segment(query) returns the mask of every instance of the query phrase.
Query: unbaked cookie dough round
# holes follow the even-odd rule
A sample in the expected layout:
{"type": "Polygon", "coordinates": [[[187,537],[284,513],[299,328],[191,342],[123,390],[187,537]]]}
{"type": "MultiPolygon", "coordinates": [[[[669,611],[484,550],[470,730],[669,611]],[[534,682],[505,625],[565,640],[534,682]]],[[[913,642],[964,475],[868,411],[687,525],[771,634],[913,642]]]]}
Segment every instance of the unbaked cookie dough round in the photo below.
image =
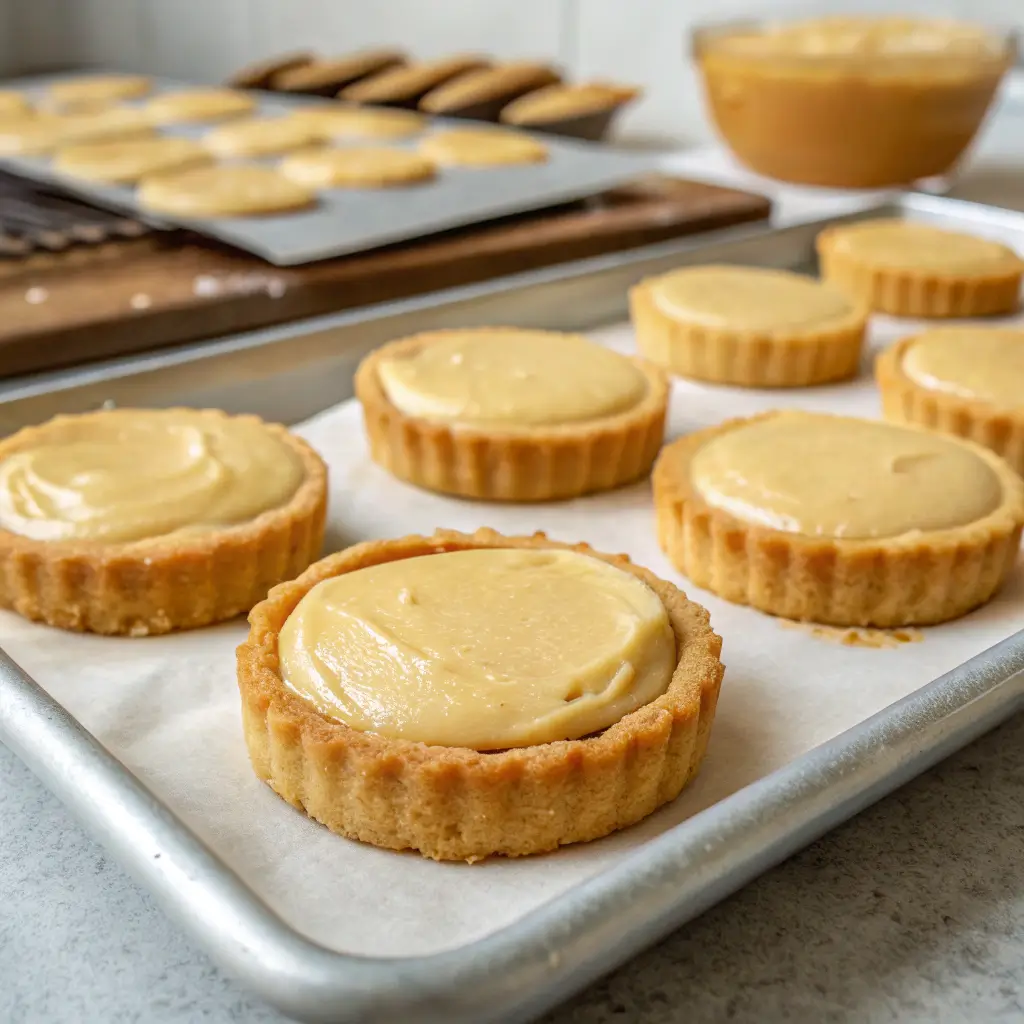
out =
{"type": "Polygon", "coordinates": [[[487,167],[536,163],[547,161],[548,148],[530,136],[514,132],[485,129],[453,129],[431,135],[421,143],[420,150],[424,155],[442,165],[469,167],[487,167]]]}
{"type": "Polygon", "coordinates": [[[173,172],[210,163],[213,159],[200,144],[190,139],[171,137],[148,138],[104,141],[74,145],[59,150],[54,158],[53,169],[85,180],[115,184],[132,184],[151,174],[173,172]]]}
{"type": "Polygon", "coordinates": [[[304,209],[316,204],[315,193],[271,169],[250,165],[197,167],[175,174],[155,176],[141,182],[137,194],[139,205],[149,212],[187,218],[260,216],[304,209]]]}
{"type": "Polygon", "coordinates": [[[221,88],[208,88],[176,91],[158,96],[149,101],[145,108],[153,123],[169,124],[217,121],[248,114],[256,108],[256,103],[249,95],[236,90],[221,88]]]}
{"type": "Polygon", "coordinates": [[[374,139],[379,140],[407,138],[421,133],[426,122],[421,115],[409,111],[382,109],[377,110],[337,105],[301,108],[290,115],[293,119],[309,125],[323,138],[344,139],[374,139]]]}
{"type": "Polygon", "coordinates": [[[151,78],[138,75],[97,75],[71,79],[55,83],[46,92],[46,104],[54,108],[65,110],[94,107],[145,96],[152,90],[151,78]]]}
{"type": "Polygon", "coordinates": [[[408,150],[368,147],[343,149],[329,149],[292,154],[281,163],[281,172],[291,180],[313,188],[365,188],[398,187],[415,184],[432,179],[436,173],[434,164],[423,156],[408,150]]]}
{"type": "Polygon", "coordinates": [[[203,145],[210,151],[218,156],[226,158],[276,155],[316,143],[322,140],[322,135],[314,126],[292,118],[282,117],[278,118],[260,118],[233,122],[214,128],[203,137],[203,145]]]}
{"type": "Polygon", "coordinates": [[[82,113],[63,115],[44,113],[34,117],[17,117],[0,123],[0,155],[45,155],[66,144],[115,139],[140,138],[153,135],[154,131],[144,114],[133,108],[118,108],[114,107],[82,113]]]}

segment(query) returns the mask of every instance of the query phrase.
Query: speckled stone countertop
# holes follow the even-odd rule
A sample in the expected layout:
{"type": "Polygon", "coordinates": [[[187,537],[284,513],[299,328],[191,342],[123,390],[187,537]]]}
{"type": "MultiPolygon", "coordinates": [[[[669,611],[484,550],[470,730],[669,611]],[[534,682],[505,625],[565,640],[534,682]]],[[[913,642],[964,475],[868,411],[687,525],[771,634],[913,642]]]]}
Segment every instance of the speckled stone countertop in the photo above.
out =
{"type": "MultiPolygon", "coordinates": [[[[544,1024],[656,1024],[765,1021],[836,1022],[1020,1023],[1024,1018],[1024,716],[1020,716],[807,849],[549,1016],[544,1024]]],[[[0,1017],[5,1024],[247,1022],[253,1024],[284,1019],[243,992],[185,939],[8,751],[0,747],[0,1017]]]]}

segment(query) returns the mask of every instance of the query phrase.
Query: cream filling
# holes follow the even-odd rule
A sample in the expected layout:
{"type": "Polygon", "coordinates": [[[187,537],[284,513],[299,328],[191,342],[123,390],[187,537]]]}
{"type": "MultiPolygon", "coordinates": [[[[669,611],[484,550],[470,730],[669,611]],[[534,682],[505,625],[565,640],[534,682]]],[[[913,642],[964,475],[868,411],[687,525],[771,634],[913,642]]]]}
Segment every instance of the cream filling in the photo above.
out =
{"type": "Polygon", "coordinates": [[[916,269],[965,276],[981,276],[1020,262],[1012,250],[1000,243],[923,224],[897,220],[876,220],[863,222],[846,227],[834,237],[834,250],[875,267],[916,269]]]}
{"type": "Polygon", "coordinates": [[[54,541],[80,540],[119,543],[166,536],[180,532],[222,528],[250,520],[265,511],[282,506],[296,493],[304,475],[300,458],[284,442],[258,421],[246,418],[227,418],[200,411],[176,410],[161,411],[121,410],[93,420],[72,418],[52,423],[45,440],[0,459],[0,528],[35,540],[54,541]]]}
{"type": "Polygon", "coordinates": [[[285,684],[325,714],[363,732],[431,744],[492,750],[578,738],[608,727],[667,691],[676,661],[674,633],[659,596],[637,578],[598,559],[572,551],[485,549],[429,555],[377,565],[324,581],[304,596],[282,627],[279,642],[280,665],[285,684]]]}
{"type": "Polygon", "coordinates": [[[854,312],[849,300],[836,288],[798,274],[748,267],[711,265],[685,268],[663,276],[653,283],[652,290],[655,304],[671,318],[707,327],[754,331],[795,330],[846,317],[854,312]]]}
{"type": "Polygon", "coordinates": [[[474,426],[511,429],[575,423],[611,416],[639,404],[648,387],[642,371],[626,358],[579,336],[538,331],[494,332],[454,331],[405,354],[382,359],[378,371],[380,382],[390,402],[406,415],[474,426]]]}
{"type": "Polygon", "coordinates": [[[922,387],[985,403],[1000,411],[1024,410],[1024,331],[977,327],[937,329],[923,334],[907,348],[902,361],[903,372],[913,381],[922,387]]]}
{"type": "Polygon", "coordinates": [[[994,471],[965,444],[938,434],[878,422],[798,412],[781,412],[721,434],[698,451],[691,464],[691,481],[705,502],[747,522],[791,533],[842,539],[889,538],[968,525],[990,514],[1002,501],[1002,487],[994,471]]]}

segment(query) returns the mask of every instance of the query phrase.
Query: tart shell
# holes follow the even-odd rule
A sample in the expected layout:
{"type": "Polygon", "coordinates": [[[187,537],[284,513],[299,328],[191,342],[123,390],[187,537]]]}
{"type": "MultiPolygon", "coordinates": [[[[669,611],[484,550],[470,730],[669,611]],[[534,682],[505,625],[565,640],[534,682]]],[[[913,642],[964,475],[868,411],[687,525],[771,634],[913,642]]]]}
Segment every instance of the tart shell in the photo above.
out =
{"type": "Polygon", "coordinates": [[[390,849],[414,849],[433,859],[475,861],[494,854],[521,856],[552,850],[564,844],[593,840],[637,822],[676,797],[699,768],[707,746],[724,669],[720,661],[721,639],[710,629],[708,613],[671,584],[630,563],[626,557],[598,554],[585,545],[561,545],[541,535],[508,538],[485,528],[470,535],[449,531],[360,544],[316,562],[298,580],[278,586],[250,613],[250,635],[236,652],[244,732],[254,772],[284,799],[340,835],[390,849]],[[579,550],[638,577],[655,591],[667,609],[677,644],[677,666],[666,693],[601,732],[585,738],[482,753],[471,749],[429,745],[361,732],[325,715],[287,688],[279,674],[278,632],[303,596],[320,581],[391,560],[458,550],[507,547],[579,550]]]}
{"type": "Polygon", "coordinates": [[[825,230],[818,235],[816,243],[823,279],[834,283],[849,295],[867,304],[871,310],[898,316],[930,318],[956,318],[993,315],[1012,312],[1017,309],[1024,265],[1008,248],[1005,268],[978,275],[943,275],[912,267],[879,267],[852,257],[836,248],[836,239],[841,238],[844,228],[840,225],[825,230]]]}
{"type": "Polygon", "coordinates": [[[878,357],[875,366],[875,378],[881,394],[884,417],[893,422],[914,424],[970,440],[989,449],[1006,460],[1017,473],[1024,477],[1024,406],[1016,410],[999,410],[983,402],[920,386],[903,371],[903,358],[918,336],[911,336],[896,343],[878,357]]]}
{"type": "Polygon", "coordinates": [[[854,377],[858,371],[867,315],[858,309],[848,317],[829,322],[818,329],[801,333],[757,332],[713,328],[678,320],[663,312],[655,299],[655,279],[639,283],[630,292],[631,317],[640,351],[654,362],[683,377],[716,383],[752,387],[804,387],[854,377]]]}
{"type": "MultiPolygon", "coordinates": [[[[151,635],[204,626],[248,612],[275,584],[294,577],[318,557],[322,546],[327,500],[327,470],[322,460],[306,443],[277,424],[261,424],[299,456],[306,476],[288,503],[235,526],[198,533],[110,544],[93,541],[39,541],[0,528],[0,605],[30,619],[72,631],[135,636],[151,635]]],[[[49,426],[117,415],[117,409],[74,416],[60,416],[40,426],[26,428],[0,442],[0,459],[45,440],[49,426]]]]}
{"type": "MultiPolygon", "coordinates": [[[[362,405],[372,459],[397,478],[428,490],[480,500],[534,502],[563,499],[618,487],[647,476],[662,443],[669,391],[667,379],[659,369],[641,360],[630,360],[643,371],[649,387],[638,404],[620,413],[590,421],[504,432],[423,419],[405,414],[389,400],[379,380],[378,368],[382,359],[407,354],[450,334],[442,331],[412,336],[383,346],[364,359],[355,375],[355,392],[362,405]]],[[[514,344],[516,329],[488,328],[488,333],[507,332],[510,344],[514,344]]]]}
{"type": "Polygon", "coordinates": [[[883,539],[847,540],[804,536],[746,522],[706,503],[691,482],[690,468],[695,452],[719,435],[773,415],[769,414],[730,421],[679,439],[663,449],[652,476],[659,543],[675,566],[696,584],[730,601],[789,619],[841,626],[892,627],[934,624],[961,616],[992,598],[1016,562],[1024,519],[1024,482],[997,456],[970,441],[964,441],[994,470],[1003,486],[1004,502],[985,518],[958,528],[883,539]]]}

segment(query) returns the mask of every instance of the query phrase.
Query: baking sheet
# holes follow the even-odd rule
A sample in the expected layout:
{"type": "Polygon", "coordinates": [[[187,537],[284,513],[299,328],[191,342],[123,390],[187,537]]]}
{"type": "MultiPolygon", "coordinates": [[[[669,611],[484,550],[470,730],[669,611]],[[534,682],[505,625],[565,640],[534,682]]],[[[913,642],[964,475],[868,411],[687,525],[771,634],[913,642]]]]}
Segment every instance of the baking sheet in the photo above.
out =
{"type": "MultiPolygon", "coordinates": [[[[335,837],[277,798],[251,774],[240,733],[232,651],[246,631],[240,622],[170,637],[127,640],[65,634],[0,613],[3,647],[226,861],[260,897],[297,931],[331,949],[356,954],[403,957],[457,948],[501,929],[578,883],[615,865],[644,842],[851,727],[1014,632],[1024,620],[1024,575],[1021,565],[996,601],[958,622],[920,631],[921,640],[886,649],[846,647],[692,588],[668,563],[655,545],[649,489],[645,482],[617,492],[555,505],[500,507],[425,494],[392,479],[368,460],[356,405],[349,401],[298,428],[324,455],[331,467],[331,509],[327,546],[334,548],[368,538],[429,531],[438,526],[472,529],[485,524],[510,533],[543,529],[556,539],[591,542],[598,549],[625,553],[682,586],[711,610],[712,622],[723,637],[726,675],[707,759],[699,779],[674,803],[634,828],[595,843],[525,860],[492,860],[472,866],[429,862],[414,854],[395,854],[335,837]]],[[[785,393],[748,391],[676,382],[668,433],[672,436],[736,415],[785,406],[878,415],[873,383],[864,375],[855,383],[785,393]]],[[[906,331],[908,325],[880,319],[871,333],[876,349],[906,331]]],[[[594,335],[619,350],[633,349],[629,327],[617,326],[594,335]]]]}
{"type": "MultiPolygon", "coordinates": [[[[159,217],[159,221],[180,225],[244,249],[277,265],[294,265],[370,249],[391,243],[593,195],[658,167],[657,155],[618,151],[609,147],[541,135],[550,157],[543,163],[487,169],[441,168],[435,181],[398,189],[321,189],[319,206],[310,210],[265,217],[188,219],[159,217]]],[[[133,188],[92,183],[54,171],[48,157],[0,157],[0,167],[62,188],[82,197],[153,220],[135,204],[133,188]]],[[[277,116],[302,107],[332,105],[323,98],[248,91],[260,105],[250,116],[277,116]]],[[[433,119],[420,136],[405,140],[350,140],[349,145],[381,145],[412,149],[428,134],[450,128],[475,126],[466,120],[433,119]]],[[[19,89],[36,98],[52,83],[82,76],[78,73],[16,79],[3,82],[3,88],[19,89]]],[[[199,138],[215,124],[160,127],[163,134],[199,138]]],[[[190,83],[155,77],[153,95],[191,87],[190,83]]],[[[281,158],[266,158],[246,161],[271,166],[281,158]]],[[[137,107],[145,101],[124,104],[137,107]]]]}

